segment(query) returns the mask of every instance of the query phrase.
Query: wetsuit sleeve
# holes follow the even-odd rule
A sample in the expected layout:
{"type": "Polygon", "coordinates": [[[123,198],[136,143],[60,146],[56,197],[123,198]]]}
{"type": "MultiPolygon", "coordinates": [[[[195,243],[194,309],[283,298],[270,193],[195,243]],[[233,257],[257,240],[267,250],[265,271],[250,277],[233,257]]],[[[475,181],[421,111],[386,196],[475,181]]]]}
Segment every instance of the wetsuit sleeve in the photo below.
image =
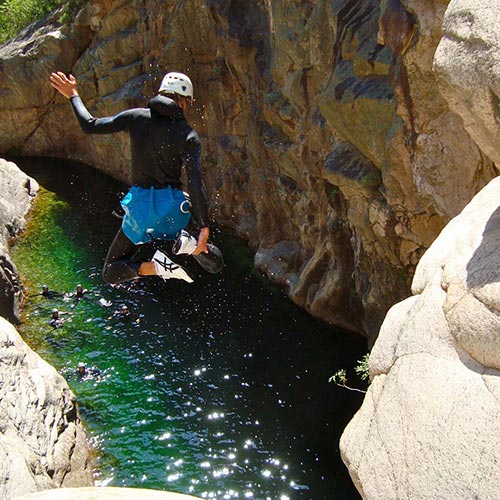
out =
{"type": "Polygon", "coordinates": [[[184,164],[186,169],[188,181],[188,191],[192,206],[192,214],[197,223],[202,227],[208,227],[207,200],[205,191],[202,182],[200,165],[201,147],[199,137],[197,133],[193,131],[189,135],[186,144],[184,158],[184,164]]]}
{"type": "Polygon", "coordinates": [[[131,116],[129,112],[125,111],[112,117],[96,118],[91,115],[87,109],[79,96],[73,96],[69,99],[75,115],[83,132],[89,134],[109,134],[127,130],[130,122],[131,116]]]}

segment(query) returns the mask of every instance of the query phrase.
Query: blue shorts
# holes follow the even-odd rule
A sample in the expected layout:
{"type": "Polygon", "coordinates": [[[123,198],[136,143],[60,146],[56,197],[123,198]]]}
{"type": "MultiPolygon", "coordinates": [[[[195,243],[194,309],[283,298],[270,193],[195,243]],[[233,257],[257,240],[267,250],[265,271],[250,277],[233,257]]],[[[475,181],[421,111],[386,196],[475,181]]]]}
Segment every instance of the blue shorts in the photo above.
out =
{"type": "Polygon", "coordinates": [[[179,231],[187,226],[191,217],[189,200],[181,189],[175,189],[170,186],[160,189],[132,186],[121,202],[121,205],[125,213],[122,223],[122,230],[132,243],[137,244],[150,242],[152,238],[173,240],[179,231]]]}

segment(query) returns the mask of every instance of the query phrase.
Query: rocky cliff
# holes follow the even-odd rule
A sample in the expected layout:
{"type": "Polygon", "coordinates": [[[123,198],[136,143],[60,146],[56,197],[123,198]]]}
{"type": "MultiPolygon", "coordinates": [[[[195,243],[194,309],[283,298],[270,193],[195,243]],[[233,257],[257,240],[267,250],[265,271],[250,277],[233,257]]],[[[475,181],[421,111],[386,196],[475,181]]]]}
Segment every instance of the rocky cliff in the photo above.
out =
{"type": "MultiPolygon", "coordinates": [[[[388,312],[370,356],[371,385],[361,409],[348,426],[341,439],[341,453],[359,490],[365,500],[395,500],[408,499],[431,500],[494,500],[500,498],[500,487],[497,479],[500,472],[499,434],[500,386],[499,328],[500,306],[500,179],[496,178],[480,191],[458,216],[450,222],[420,260],[412,285],[413,296],[396,305],[388,312]]],[[[443,25],[444,33],[434,58],[434,67],[439,79],[439,85],[451,108],[462,116],[464,126],[484,152],[495,161],[499,150],[495,140],[498,135],[498,85],[500,34],[499,26],[500,4],[481,0],[471,3],[461,0],[452,0],[446,12],[443,25]]]]}
{"type": "Polygon", "coordinates": [[[395,500],[408,499],[431,500],[494,500],[500,498],[500,486],[497,479],[500,472],[499,436],[500,366],[499,324],[500,308],[500,273],[498,265],[500,246],[500,178],[496,178],[481,191],[457,218],[450,222],[420,261],[413,283],[413,296],[394,306],[387,315],[370,356],[370,370],[373,380],[361,409],[348,426],[341,439],[341,452],[357,487],[365,500],[395,500]]]}
{"type": "Polygon", "coordinates": [[[22,298],[22,285],[16,269],[9,256],[7,241],[25,228],[25,216],[38,189],[36,181],[22,173],[14,163],[0,160],[0,365],[0,498],[7,499],[38,490],[63,486],[87,486],[93,484],[92,473],[85,433],[77,412],[75,399],[64,379],[25,344],[16,330],[5,318],[15,322],[19,321],[19,308],[22,298]]]}
{"type": "Polygon", "coordinates": [[[16,268],[9,256],[8,245],[9,239],[17,235],[25,226],[25,221],[24,217],[29,209],[32,200],[38,190],[37,182],[20,171],[14,163],[0,159],[0,315],[15,323],[19,322],[19,308],[22,298],[22,286],[16,268]]]}
{"type": "Polygon", "coordinates": [[[0,153],[69,157],[87,162],[118,178],[127,179],[128,159],[127,136],[85,137],[77,128],[68,104],[47,85],[48,74],[57,68],[77,76],[82,97],[96,116],[110,115],[130,106],[143,106],[167,70],[186,71],[194,81],[196,102],[189,117],[203,137],[203,167],[215,220],[236,230],[255,251],[255,263],[286,289],[293,300],[324,321],[374,337],[389,306],[407,296],[417,261],[442,229],[496,173],[491,148],[479,148],[471,125],[457,116],[458,106],[443,98],[438,90],[453,91],[433,68],[434,55],[442,36],[442,20],[448,1],[398,0],[273,1],[199,0],[165,2],[158,0],[90,0],[69,25],[59,25],[57,13],[0,49],[0,121],[0,153]]]}
{"type": "Polygon", "coordinates": [[[88,486],[93,484],[92,473],[85,433],[77,412],[75,399],[66,382],[58,373],[27,346],[13,326],[0,316],[0,498],[7,500],[31,492],[63,486],[88,486]]]}

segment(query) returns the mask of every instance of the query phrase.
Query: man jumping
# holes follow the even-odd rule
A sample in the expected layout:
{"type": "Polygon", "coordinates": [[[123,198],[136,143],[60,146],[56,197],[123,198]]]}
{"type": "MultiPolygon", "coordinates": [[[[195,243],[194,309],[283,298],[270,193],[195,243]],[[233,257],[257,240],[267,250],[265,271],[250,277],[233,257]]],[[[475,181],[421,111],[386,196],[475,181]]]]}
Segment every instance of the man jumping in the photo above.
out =
{"type": "Polygon", "coordinates": [[[136,261],[134,257],[140,245],[160,240],[176,240],[172,251],[177,254],[191,254],[199,264],[209,272],[219,272],[223,266],[222,254],[218,248],[208,242],[210,232],[208,224],[207,203],[200,172],[200,140],[197,133],[187,122],[184,114],[193,99],[193,84],[185,74],[172,72],[166,74],[162,81],[157,95],[150,100],[147,107],[126,110],[114,116],[102,118],[94,118],[86,108],[77,91],[77,82],[73,75],[66,76],[63,72],[55,72],[50,75],[50,83],[56,90],[69,100],[82,131],[89,134],[110,134],[124,131],[129,133],[131,148],[131,188],[121,202],[125,213],[122,224],[109,249],[103,269],[103,277],[106,282],[116,284],[146,276],[156,275],[165,279],[174,278],[192,282],[191,277],[162,251],[157,249],[150,261],[136,261]],[[181,174],[183,166],[186,170],[188,182],[188,197],[182,189],[181,174]],[[184,230],[191,223],[189,232],[184,230]],[[196,237],[189,233],[197,233],[196,237]]]}

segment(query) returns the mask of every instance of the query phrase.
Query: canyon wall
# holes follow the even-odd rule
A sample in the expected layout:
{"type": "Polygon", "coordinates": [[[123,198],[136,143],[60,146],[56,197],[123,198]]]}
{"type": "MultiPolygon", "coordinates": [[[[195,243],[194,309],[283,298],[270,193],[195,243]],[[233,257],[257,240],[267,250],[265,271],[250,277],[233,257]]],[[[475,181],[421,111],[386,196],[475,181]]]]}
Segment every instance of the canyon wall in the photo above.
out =
{"type": "MultiPolygon", "coordinates": [[[[431,500],[495,500],[500,498],[498,478],[500,471],[499,435],[500,367],[499,319],[500,315],[500,180],[498,176],[479,192],[460,214],[449,223],[420,260],[412,284],[412,296],[394,306],[388,312],[370,356],[370,374],[372,381],[362,406],[343,434],[340,445],[343,458],[358,489],[365,500],[395,500],[408,499],[431,500]]],[[[500,117],[498,76],[500,72],[500,2],[452,0],[447,8],[443,25],[443,35],[434,58],[434,68],[442,94],[450,105],[461,117],[465,128],[489,158],[496,162],[499,152],[497,141],[500,117]]]]}
{"type": "Polygon", "coordinates": [[[7,500],[25,494],[58,487],[91,486],[93,482],[89,450],[86,440],[86,435],[77,411],[75,398],[64,379],[57,372],[26,345],[14,327],[0,316],[0,498],[7,500]]]}
{"type": "Polygon", "coordinates": [[[494,500],[500,498],[500,487],[497,479],[500,472],[499,434],[500,386],[500,342],[498,334],[500,326],[500,273],[498,263],[500,244],[500,177],[489,183],[458,216],[449,223],[422,258],[418,265],[412,288],[414,295],[391,308],[384,321],[378,338],[370,355],[370,373],[372,381],[362,406],[341,437],[341,453],[356,486],[365,500],[395,500],[408,499],[431,500],[494,500]]]}
{"type": "Polygon", "coordinates": [[[7,319],[15,323],[19,322],[20,307],[23,296],[23,288],[16,268],[9,256],[9,240],[21,233],[25,226],[25,217],[38,190],[37,182],[20,171],[14,163],[0,159],[0,498],[7,500],[26,493],[63,486],[89,486],[93,483],[89,449],[86,440],[86,435],[77,411],[75,398],[64,379],[49,365],[28,347],[14,327],[7,319]]]}
{"type": "Polygon", "coordinates": [[[23,295],[22,285],[16,268],[9,255],[8,242],[25,228],[25,217],[39,188],[37,182],[23,173],[14,163],[0,159],[0,315],[15,323],[19,322],[19,310],[23,295]]]}
{"type": "Polygon", "coordinates": [[[440,95],[443,86],[433,67],[434,54],[442,36],[441,24],[448,1],[375,0],[295,1],[192,0],[188,2],[151,0],[90,0],[68,25],[60,25],[58,13],[22,33],[19,37],[0,48],[0,121],[0,153],[65,157],[84,161],[119,179],[127,180],[129,163],[126,133],[110,136],[84,136],[76,125],[68,103],[48,86],[48,74],[57,69],[76,75],[81,95],[95,117],[114,114],[129,106],[144,106],[157,89],[164,73],[170,70],[186,71],[194,81],[196,102],[187,115],[203,138],[203,173],[210,196],[211,214],[219,224],[234,229],[255,250],[255,264],[285,288],[292,300],[322,320],[374,339],[389,307],[410,294],[410,282],[419,258],[443,228],[497,172],[491,150],[479,148],[470,127],[456,114],[458,110],[440,95]]]}

